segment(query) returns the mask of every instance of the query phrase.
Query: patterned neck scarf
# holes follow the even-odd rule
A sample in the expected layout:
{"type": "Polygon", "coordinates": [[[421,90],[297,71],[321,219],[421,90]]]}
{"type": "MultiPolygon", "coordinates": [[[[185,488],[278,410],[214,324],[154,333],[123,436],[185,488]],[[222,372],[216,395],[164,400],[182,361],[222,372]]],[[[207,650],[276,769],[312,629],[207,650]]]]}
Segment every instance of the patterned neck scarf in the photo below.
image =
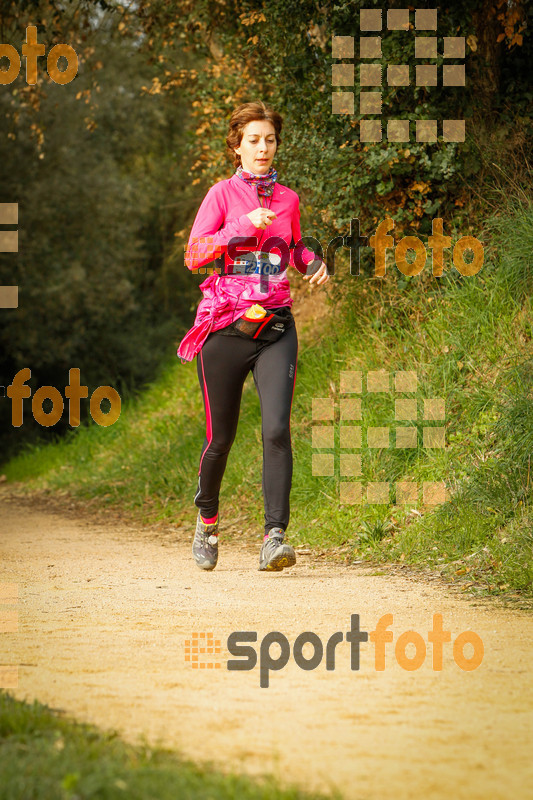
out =
{"type": "Polygon", "coordinates": [[[260,195],[269,196],[273,195],[274,185],[277,180],[277,171],[271,166],[266,174],[262,175],[258,175],[243,170],[242,164],[237,167],[236,172],[237,176],[254,187],[257,187],[257,190],[260,195]]]}

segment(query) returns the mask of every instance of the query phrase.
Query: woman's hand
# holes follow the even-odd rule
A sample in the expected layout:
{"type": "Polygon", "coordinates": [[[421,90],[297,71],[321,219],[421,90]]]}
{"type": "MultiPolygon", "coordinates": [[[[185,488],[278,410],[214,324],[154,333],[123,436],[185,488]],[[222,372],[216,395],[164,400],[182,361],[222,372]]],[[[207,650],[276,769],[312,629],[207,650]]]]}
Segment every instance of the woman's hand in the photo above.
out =
{"type": "Polygon", "coordinates": [[[309,283],[311,284],[316,281],[317,285],[324,284],[329,280],[329,276],[326,265],[323,261],[318,270],[311,275],[310,274],[302,276],[304,280],[309,279],[309,283]]]}
{"type": "Polygon", "coordinates": [[[254,225],[257,228],[263,229],[270,225],[276,217],[276,214],[271,210],[261,206],[250,212],[246,215],[254,225]]]}

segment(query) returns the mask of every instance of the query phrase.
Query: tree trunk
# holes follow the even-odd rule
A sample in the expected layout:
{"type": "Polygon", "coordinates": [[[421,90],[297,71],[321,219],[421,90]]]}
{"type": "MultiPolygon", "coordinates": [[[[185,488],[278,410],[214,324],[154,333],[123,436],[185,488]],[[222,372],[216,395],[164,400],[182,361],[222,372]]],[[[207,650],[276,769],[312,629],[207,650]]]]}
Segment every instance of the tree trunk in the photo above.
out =
{"type": "Polygon", "coordinates": [[[492,107],[494,96],[500,91],[500,70],[501,52],[503,43],[496,40],[503,29],[501,23],[498,19],[498,13],[505,10],[505,5],[497,9],[495,0],[484,0],[480,8],[474,12],[473,17],[476,32],[477,48],[473,59],[472,82],[472,89],[482,105],[488,110],[492,107]]]}

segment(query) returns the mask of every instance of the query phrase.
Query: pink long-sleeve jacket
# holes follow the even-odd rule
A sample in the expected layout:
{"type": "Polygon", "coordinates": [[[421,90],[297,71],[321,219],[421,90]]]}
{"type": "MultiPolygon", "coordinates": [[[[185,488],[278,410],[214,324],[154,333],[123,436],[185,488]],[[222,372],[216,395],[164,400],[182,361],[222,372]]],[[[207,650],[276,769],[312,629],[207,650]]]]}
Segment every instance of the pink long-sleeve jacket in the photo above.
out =
{"type": "MultiPolygon", "coordinates": [[[[183,363],[191,361],[201,348],[209,333],[224,327],[243,315],[248,308],[257,303],[268,309],[293,305],[286,267],[294,264],[294,246],[301,238],[299,200],[298,193],[276,181],[271,197],[262,197],[264,206],[272,209],[277,216],[266,229],[256,228],[247,214],[261,205],[257,189],[240,178],[235,172],[230,178],[219,181],[209,189],[198,211],[192,227],[184,262],[189,269],[194,270],[218,258],[224,261],[223,275],[212,274],[199,286],[204,296],[198,306],[195,322],[180,343],[177,353],[183,363]],[[286,259],[285,266],[278,274],[230,274],[242,268],[234,263],[247,252],[261,250],[265,245],[269,252],[286,259]],[[282,241],[277,249],[271,237],[279,237],[282,241]],[[248,239],[245,243],[236,243],[236,236],[248,239]]],[[[300,253],[305,263],[319,264],[314,252],[304,248],[300,253]]]]}

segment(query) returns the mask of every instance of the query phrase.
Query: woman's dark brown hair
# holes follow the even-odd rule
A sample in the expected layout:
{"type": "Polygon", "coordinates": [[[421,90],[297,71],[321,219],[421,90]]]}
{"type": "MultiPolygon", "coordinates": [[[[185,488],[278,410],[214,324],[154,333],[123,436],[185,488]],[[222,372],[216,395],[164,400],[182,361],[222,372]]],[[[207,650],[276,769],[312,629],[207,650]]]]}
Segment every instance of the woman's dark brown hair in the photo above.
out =
{"type": "Polygon", "coordinates": [[[283,123],[282,116],[270,107],[265,104],[261,101],[244,103],[233,111],[229,124],[229,132],[226,138],[226,143],[233,161],[234,167],[237,168],[241,163],[241,156],[235,152],[233,148],[239,147],[241,143],[244,129],[249,122],[257,120],[267,120],[271,122],[275,130],[277,146],[279,148],[282,140],[280,135],[283,123]]]}

